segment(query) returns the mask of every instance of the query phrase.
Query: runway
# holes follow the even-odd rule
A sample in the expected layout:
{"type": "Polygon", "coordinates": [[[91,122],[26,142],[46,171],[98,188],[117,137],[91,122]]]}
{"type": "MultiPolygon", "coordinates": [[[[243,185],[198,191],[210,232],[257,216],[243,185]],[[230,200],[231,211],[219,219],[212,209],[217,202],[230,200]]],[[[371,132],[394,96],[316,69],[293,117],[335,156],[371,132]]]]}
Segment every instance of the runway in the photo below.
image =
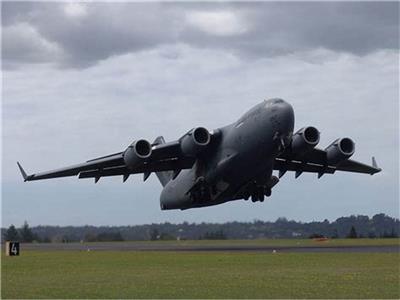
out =
{"type": "Polygon", "coordinates": [[[400,245],[386,245],[378,246],[374,245],[360,246],[334,246],[330,245],[304,246],[286,246],[242,245],[216,244],[198,245],[184,242],[178,243],[142,242],[97,242],[95,243],[47,243],[25,244],[21,244],[21,253],[25,250],[58,251],[62,250],[67,251],[183,251],[187,251],[191,252],[195,251],[204,252],[283,252],[309,252],[313,253],[317,252],[370,253],[400,253],[400,245]]]}

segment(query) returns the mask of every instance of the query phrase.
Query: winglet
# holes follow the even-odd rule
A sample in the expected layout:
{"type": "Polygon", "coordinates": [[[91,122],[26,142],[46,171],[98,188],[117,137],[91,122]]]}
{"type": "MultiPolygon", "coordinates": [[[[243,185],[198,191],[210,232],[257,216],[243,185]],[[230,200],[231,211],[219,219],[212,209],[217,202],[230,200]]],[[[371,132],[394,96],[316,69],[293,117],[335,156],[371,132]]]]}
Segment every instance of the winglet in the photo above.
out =
{"type": "Polygon", "coordinates": [[[375,172],[370,175],[372,175],[381,171],[382,169],[378,167],[376,160],[374,156],[372,156],[372,165],[376,170],[375,172]]]}
{"type": "Polygon", "coordinates": [[[375,157],[373,155],[372,157],[372,164],[374,168],[378,168],[375,157]]]}
{"type": "Polygon", "coordinates": [[[18,161],[17,164],[24,180],[25,183],[28,179],[28,176],[25,171],[22,167],[18,161]]]}

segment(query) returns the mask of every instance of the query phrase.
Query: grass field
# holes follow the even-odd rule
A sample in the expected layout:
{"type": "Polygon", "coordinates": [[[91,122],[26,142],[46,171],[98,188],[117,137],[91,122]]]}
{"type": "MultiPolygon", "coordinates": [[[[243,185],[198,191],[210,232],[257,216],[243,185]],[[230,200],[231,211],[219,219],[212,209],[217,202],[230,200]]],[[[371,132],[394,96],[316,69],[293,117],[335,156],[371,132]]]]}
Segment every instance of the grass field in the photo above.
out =
{"type": "MultiPolygon", "coordinates": [[[[2,298],[294,298],[400,298],[399,268],[400,260],[399,253],[273,253],[251,252],[177,252],[92,251],[88,252],[80,251],[25,251],[18,257],[2,257],[2,298]]],[[[352,241],[359,244],[364,241],[352,241]]],[[[399,242],[391,240],[391,244],[399,242]]],[[[387,243],[384,239],[380,244],[387,243]]]]}

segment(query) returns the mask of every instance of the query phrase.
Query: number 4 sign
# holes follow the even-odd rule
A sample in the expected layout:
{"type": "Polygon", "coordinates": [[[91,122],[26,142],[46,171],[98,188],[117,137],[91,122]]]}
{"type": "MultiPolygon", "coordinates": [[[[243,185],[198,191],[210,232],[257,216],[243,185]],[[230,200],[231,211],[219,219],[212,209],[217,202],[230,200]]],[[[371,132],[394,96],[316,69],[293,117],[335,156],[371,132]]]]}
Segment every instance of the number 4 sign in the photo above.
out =
{"type": "Polygon", "coordinates": [[[9,256],[18,256],[19,254],[20,249],[19,242],[15,242],[7,241],[6,244],[6,255],[9,256]]]}

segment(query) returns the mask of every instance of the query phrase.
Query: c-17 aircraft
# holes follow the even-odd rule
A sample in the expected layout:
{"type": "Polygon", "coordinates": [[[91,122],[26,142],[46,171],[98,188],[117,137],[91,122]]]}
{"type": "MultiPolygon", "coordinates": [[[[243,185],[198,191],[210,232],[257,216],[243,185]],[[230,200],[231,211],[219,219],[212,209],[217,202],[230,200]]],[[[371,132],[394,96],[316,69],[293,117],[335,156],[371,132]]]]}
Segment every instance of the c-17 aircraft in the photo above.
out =
{"type": "Polygon", "coordinates": [[[144,182],[154,171],[163,187],[160,198],[161,210],[178,209],[185,209],[215,205],[235,200],[242,199],[262,202],[266,196],[271,196],[271,190],[287,171],[294,171],[296,178],[304,172],[318,173],[318,179],[324,174],[332,174],[338,171],[364,173],[372,175],[381,171],[373,157],[371,166],[349,159],[354,153],[356,147],[350,138],[339,138],[323,150],[315,148],[320,139],[320,132],[312,126],[302,128],[293,134],[294,126],[294,110],[290,104],[279,98],[275,98],[259,103],[233,123],[210,132],[202,127],[193,128],[176,141],[166,143],[161,135],[151,144],[145,139],[136,140],[124,151],[90,160],[84,163],[46,172],[28,175],[18,162],[19,168],[25,181],[29,181],[78,175],[79,178],[94,178],[96,184],[101,177],[114,176],[122,176],[124,183],[131,174],[143,173],[144,182]],[[279,178],[273,175],[273,170],[279,170],[279,178]]]}

